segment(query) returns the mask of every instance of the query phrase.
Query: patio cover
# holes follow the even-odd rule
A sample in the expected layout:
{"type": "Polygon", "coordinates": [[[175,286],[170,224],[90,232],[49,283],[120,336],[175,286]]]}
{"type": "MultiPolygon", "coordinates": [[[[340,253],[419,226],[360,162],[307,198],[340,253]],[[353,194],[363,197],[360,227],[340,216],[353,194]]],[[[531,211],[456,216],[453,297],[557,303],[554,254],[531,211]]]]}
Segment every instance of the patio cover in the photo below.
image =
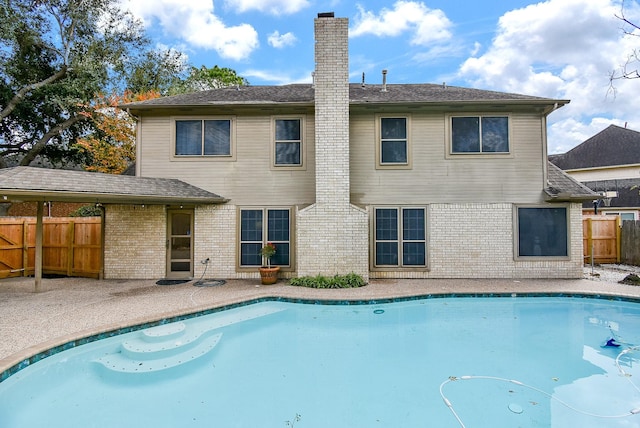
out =
{"type": "Polygon", "coordinates": [[[228,202],[225,198],[177,179],[140,177],[79,171],[30,167],[14,167],[0,170],[0,202],[37,201],[36,245],[35,252],[35,289],[39,292],[42,276],[42,228],[43,205],[46,201],[94,203],[99,204],[172,204],[176,205],[189,204],[215,204],[228,202]]]}

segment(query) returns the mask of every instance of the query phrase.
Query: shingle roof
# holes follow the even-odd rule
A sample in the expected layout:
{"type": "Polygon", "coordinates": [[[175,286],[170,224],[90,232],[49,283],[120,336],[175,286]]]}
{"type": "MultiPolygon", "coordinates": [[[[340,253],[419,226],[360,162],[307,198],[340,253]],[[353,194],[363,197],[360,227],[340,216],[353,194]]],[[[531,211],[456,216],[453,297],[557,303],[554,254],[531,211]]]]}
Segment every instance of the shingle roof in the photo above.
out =
{"type": "MultiPolygon", "coordinates": [[[[350,84],[350,104],[383,103],[436,103],[475,102],[490,102],[494,101],[518,103],[528,103],[548,105],[557,103],[566,104],[569,100],[559,100],[509,93],[433,84],[387,84],[385,92],[382,85],[372,85],[350,84]]],[[[315,91],[311,84],[292,84],[279,86],[243,86],[228,88],[223,88],[159,98],[122,105],[121,107],[137,109],[164,107],[189,106],[226,105],[230,104],[239,105],[255,105],[288,103],[293,104],[313,104],[315,91]]]]}
{"type": "Polygon", "coordinates": [[[605,129],[564,154],[549,156],[550,161],[563,170],[567,170],[635,164],[640,164],[640,132],[635,131],[614,125],[611,125],[605,129]]]}
{"type": "Polygon", "coordinates": [[[548,196],[547,201],[573,201],[592,200],[599,199],[601,196],[571,177],[559,168],[548,161],[548,187],[545,188],[545,192],[548,196]]]}
{"type": "Polygon", "coordinates": [[[202,204],[221,203],[226,201],[223,197],[177,179],[139,177],[67,170],[29,167],[0,168],[0,196],[8,200],[43,200],[113,203],[175,203],[189,203],[202,204]]]}
{"type": "Polygon", "coordinates": [[[634,178],[632,179],[619,179],[605,180],[585,182],[584,185],[588,187],[597,193],[611,191],[616,191],[618,196],[611,198],[609,207],[623,207],[627,208],[634,207],[640,207],[640,178],[634,178]]]}

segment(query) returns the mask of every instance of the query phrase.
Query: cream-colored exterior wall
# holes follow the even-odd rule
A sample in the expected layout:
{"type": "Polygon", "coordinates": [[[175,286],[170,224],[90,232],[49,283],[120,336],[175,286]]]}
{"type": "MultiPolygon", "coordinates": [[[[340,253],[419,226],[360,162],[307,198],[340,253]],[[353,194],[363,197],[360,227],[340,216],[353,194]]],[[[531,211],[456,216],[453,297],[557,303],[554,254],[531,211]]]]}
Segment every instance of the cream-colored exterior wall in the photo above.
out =
{"type": "Polygon", "coordinates": [[[640,178],[640,165],[627,165],[623,166],[619,166],[606,168],[596,168],[576,170],[567,170],[565,172],[578,181],[583,182],[598,181],[622,179],[635,179],[640,178]]]}
{"type": "Polygon", "coordinates": [[[351,116],[351,192],[352,202],[358,204],[467,203],[504,202],[533,203],[542,202],[542,192],[544,181],[541,122],[540,115],[510,114],[511,130],[511,154],[506,156],[478,155],[448,155],[447,126],[446,115],[439,113],[421,113],[411,112],[411,169],[376,169],[375,148],[378,143],[375,138],[376,118],[374,114],[359,114],[351,116]]]}
{"type": "MultiPolygon", "coordinates": [[[[240,205],[262,205],[275,203],[283,205],[310,204],[315,201],[315,152],[313,115],[303,114],[304,145],[305,162],[303,168],[297,169],[273,167],[271,160],[272,140],[273,136],[272,123],[275,117],[280,117],[280,114],[236,116],[235,123],[235,137],[236,161],[230,161],[225,158],[198,157],[180,158],[173,156],[174,144],[172,136],[172,117],[169,113],[162,116],[140,117],[141,128],[139,146],[140,175],[149,177],[178,178],[191,184],[231,199],[233,203],[240,205]]],[[[215,117],[215,110],[206,110],[189,116],[194,118],[215,117]]]]}

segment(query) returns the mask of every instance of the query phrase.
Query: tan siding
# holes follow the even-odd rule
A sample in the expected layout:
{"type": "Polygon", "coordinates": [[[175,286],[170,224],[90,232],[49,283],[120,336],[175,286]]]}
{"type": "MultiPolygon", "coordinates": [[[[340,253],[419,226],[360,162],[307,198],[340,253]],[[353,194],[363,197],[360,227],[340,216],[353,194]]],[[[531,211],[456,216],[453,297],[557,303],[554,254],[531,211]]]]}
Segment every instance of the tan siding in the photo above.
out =
{"type": "Polygon", "coordinates": [[[314,202],[315,189],[314,146],[314,129],[313,116],[307,115],[304,123],[306,160],[304,170],[276,170],[271,167],[271,116],[254,116],[236,116],[236,161],[208,159],[177,160],[172,158],[171,117],[162,117],[142,118],[140,171],[142,176],[173,178],[180,179],[194,185],[221,195],[239,205],[282,205],[309,204],[314,202]]]}
{"type": "Polygon", "coordinates": [[[351,174],[353,202],[358,204],[411,203],[508,202],[531,203],[540,202],[543,185],[543,165],[541,119],[535,115],[511,115],[511,156],[499,158],[488,156],[446,157],[447,146],[444,114],[412,113],[411,118],[411,130],[413,166],[411,170],[375,170],[375,115],[354,115],[351,119],[351,141],[352,153],[351,174]]]}

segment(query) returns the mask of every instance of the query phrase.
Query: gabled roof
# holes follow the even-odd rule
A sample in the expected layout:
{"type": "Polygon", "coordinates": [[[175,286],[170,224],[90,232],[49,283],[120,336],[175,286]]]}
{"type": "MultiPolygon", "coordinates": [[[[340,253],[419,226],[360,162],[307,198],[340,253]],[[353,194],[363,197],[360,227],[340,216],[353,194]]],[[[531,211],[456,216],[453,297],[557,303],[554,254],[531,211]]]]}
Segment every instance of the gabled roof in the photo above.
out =
{"type": "MultiPolygon", "coordinates": [[[[419,103],[423,104],[458,103],[478,103],[495,102],[526,105],[566,105],[569,100],[559,100],[508,93],[434,84],[399,84],[373,85],[350,84],[350,104],[396,104],[419,103]]],[[[243,86],[228,88],[223,88],[159,98],[121,105],[122,108],[141,109],[171,107],[226,105],[304,104],[313,105],[315,92],[312,84],[293,84],[278,86],[243,86]]]]}
{"type": "Polygon", "coordinates": [[[0,170],[0,200],[43,201],[50,201],[140,204],[210,204],[226,202],[225,198],[177,179],[151,178],[67,170],[30,167],[15,167],[0,170]]]}
{"type": "Polygon", "coordinates": [[[640,132],[635,131],[614,125],[611,125],[605,129],[564,154],[550,156],[549,160],[563,170],[569,170],[626,165],[640,164],[640,132]]]}
{"type": "Polygon", "coordinates": [[[544,188],[547,195],[547,201],[582,201],[600,199],[600,195],[571,177],[559,168],[548,161],[548,187],[544,188]]]}

